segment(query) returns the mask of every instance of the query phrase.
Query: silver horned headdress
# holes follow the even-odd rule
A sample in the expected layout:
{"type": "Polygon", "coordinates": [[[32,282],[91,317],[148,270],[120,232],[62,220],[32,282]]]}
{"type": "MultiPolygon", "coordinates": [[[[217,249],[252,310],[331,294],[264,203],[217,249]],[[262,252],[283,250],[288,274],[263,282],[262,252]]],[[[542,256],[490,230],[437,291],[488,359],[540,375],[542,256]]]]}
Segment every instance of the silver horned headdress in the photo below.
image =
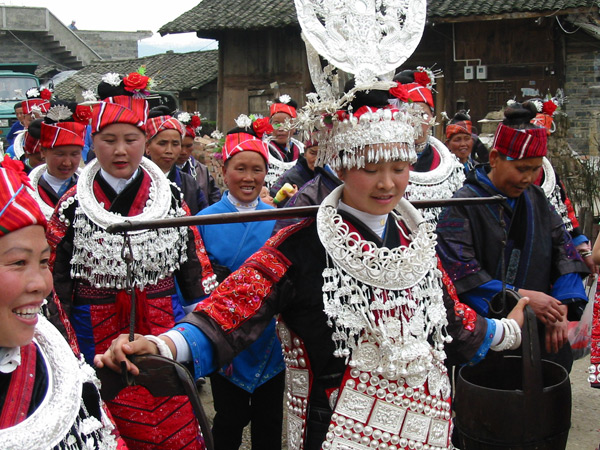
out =
{"type": "Polygon", "coordinates": [[[399,108],[394,107],[353,111],[348,107],[358,91],[388,90],[398,85],[391,80],[396,70],[413,53],[421,38],[426,20],[426,0],[295,0],[296,9],[307,51],[310,74],[317,93],[307,95],[307,104],[299,111],[296,126],[307,134],[315,131],[319,144],[319,154],[317,164],[329,164],[335,168],[363,167],[365,163],[392,160],[415,161],[414,139],[419,131],[421,118],[411,105],[405,104],[399,108]],[[340,97],[338,76],[336,68],[353,75],[355,87],[340,97]],[[330,64],[323,68],[319,54],[330,64]]]}

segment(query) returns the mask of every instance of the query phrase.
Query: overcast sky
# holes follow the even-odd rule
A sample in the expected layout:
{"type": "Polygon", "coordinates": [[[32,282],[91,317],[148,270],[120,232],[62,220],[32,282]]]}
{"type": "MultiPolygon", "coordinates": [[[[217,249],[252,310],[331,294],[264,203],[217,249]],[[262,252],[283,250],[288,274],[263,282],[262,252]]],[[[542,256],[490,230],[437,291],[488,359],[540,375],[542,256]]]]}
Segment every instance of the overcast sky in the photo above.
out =
{"type": "Polygon", "coordinates": [[[129,31],[148,30],[154,32],[154,36],[140,41],[139,51],[141,56],[173,50],[179,52],[216,48],[216,42],[197,38],[194,33],[177,34],[161,37],[157,32],[160,27],[173,20],[200,3],[200,0],[173,0],[169,1],[147,0],[126,1],[122,0],[102,0],[97,2],[86,0],[56,0],[52,1],[34,0],[0,0],[1,5],[46,7],[63,23],[68,26],[74,19],[79,30],[129,31]]]}

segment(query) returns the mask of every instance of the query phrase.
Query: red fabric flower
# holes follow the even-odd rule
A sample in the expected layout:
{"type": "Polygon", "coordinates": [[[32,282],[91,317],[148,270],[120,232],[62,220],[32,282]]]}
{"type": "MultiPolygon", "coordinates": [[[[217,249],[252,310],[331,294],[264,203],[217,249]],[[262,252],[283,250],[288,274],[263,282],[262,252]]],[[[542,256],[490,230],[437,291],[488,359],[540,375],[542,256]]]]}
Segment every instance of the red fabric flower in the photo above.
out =
{"type": "Polygon", "coordinates": [[[200,117],[196,115],[192,115],[190,124],[192,128],[196,128],[200,126],[201,125],[201,121],[200,117]]]}
{"type": "Polygon", "coordinates": [[[130,91],[128,92],[142,91],[146,89],[149,79],[149,77],[142,75],[137,72],[133,72],[126,76],[123,80],[125,90],[130,91]]]}
{"type": "Polygon", "coordinates": [[[40,97],[45,100],[50,100],[52,96],[52,92],[48,89],[44,89],[40,91],[40,97]]]}
{"type": "Polygon", "coordinates": [[[261,118],[254,121],[252,125],[254,131],[258,138],[262,140],[262,137],[265,133],[270,134],[273,132],[273,127],[270,122],[268,117],[264,117],[266,118],[261,118]]]}
{"type": "Polygon", "coordinates": [[[414,73],[414,81],[422,86],[427,87],[431,82],[430,78],[426,72],[424,72],[418,71],[414,73]]]}
{"type": "Polygon", "coordinates": [[[24,170],[24,164],[18,160],[14,160],[7,155],[5,155],[2,163],[2,167],[7,170],[11,170],[18,174],[20,179],[24,185],[31,189],[33,189],[30,183],[30,179],[24,170]]]}
{"type": "Polygon", "coordinates": [[[397,98],[402,102],[407,102],[409,98],[408,88],[400,83],[397,83],[395,87],[391,88],[389,91],[390,94],[397,98]]]}
{"type": "Polygon", "coordinates": [[[551,116],[553,115],[557,108],[557,105],[552,101],[550,100],[543,103],[542,112],[551,116]]]}
{"type": "Polygon", "coordinates": [[[92,117],[92,112],[91,107],[82,105],[77,105],[75,112],[73,116],[74,121],[80,123],[85,124],[87,125],[92,117]]]}

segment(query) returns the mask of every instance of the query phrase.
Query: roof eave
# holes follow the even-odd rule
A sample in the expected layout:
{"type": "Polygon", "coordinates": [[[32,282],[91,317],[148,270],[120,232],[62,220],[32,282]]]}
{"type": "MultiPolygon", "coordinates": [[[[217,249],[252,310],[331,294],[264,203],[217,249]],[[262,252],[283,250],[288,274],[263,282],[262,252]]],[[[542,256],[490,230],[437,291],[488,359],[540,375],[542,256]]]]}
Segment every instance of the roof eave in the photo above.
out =
{"type": "Polygon", "coordinates": [[[560,10],[535,11],[521,12],[510,12],[498,14],[475,15],[461,16],[438,17],[432,16],[429,17],[429,22],[433,24],[470,22],[483,21],[491,21],[509,19],[522,19],[559,16],[587,13],[591,12],[598,13],[598,6],[589,7],[571,8],[560,10]]]}

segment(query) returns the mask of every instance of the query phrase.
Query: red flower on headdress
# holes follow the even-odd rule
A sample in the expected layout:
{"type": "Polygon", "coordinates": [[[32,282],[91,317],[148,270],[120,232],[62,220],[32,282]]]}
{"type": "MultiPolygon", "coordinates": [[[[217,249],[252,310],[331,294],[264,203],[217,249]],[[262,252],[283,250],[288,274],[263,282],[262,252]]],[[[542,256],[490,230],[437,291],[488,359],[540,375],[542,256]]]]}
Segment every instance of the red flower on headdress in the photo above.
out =
{"type": "Polygon", "coordinates": [[[30,183],[30,179],[24,170],[24,164],[18,160],[14,160],[7,155],[5,155],[2,163],[2,167],[7,170],[11,170],[15,172],[19,177],[22,183],[29,188],[33,189],[30,183]]]}
{"type": "Polygon", "coordinates": [[[407,102],[409,98],[409,94],[408,90],[405,86],[400,83],[397,83],[395,87],[391,88],[389,91],[390,94],[397,98],[402,102],[407,102]]]}
{"type": "Polygon", "coordinates": [[[42,89],[40,93],[40,98],[41,98],[45,100],[50,100],[52,96],[52,92],[48,89],[42,89]]]}
{"type": "Polygon", "coordinates": [[[201,126],[201,120],[199,116],[197,115],[192,115],[190,123],[190,126],[195,129],[201,126]]]}
{"type": "Polygon", "coordinates": [[[428,75],[425,71],[418,71],[414,73],[414,81],[422,86],[427,87],[431,82],[431,81],[428,75]]]}
{"type": "Polygon", "coordinates": [[[125,90],[132,92],[141,92],[145,90],[147,86],[150,78],[137,72],[132,72],[124,78],[123,77],[123,82],[125,90]]]}
{"type": "Polygon", "coordinates": [[[253,129],[257,137],[261,140],[265,133],[270,135],[274,131],[268,117],[263,117],[265,118],[260,118],[255,120],[252,124],[253,129]]]}
{"type": "Polygon", "coordinates": [[[73,116],[74,121],[80,123],[84,124],[88,124],[92,116],[92,112],[91,107],[82,105],[77,105],[75,112],[73,116]]]}
{"type": "Polygon", "coordinates": [[[552,116],[556,110],[557,106],[553,101],[549,100],[543,103],[542,112],[545,114],[552,116]]]}

